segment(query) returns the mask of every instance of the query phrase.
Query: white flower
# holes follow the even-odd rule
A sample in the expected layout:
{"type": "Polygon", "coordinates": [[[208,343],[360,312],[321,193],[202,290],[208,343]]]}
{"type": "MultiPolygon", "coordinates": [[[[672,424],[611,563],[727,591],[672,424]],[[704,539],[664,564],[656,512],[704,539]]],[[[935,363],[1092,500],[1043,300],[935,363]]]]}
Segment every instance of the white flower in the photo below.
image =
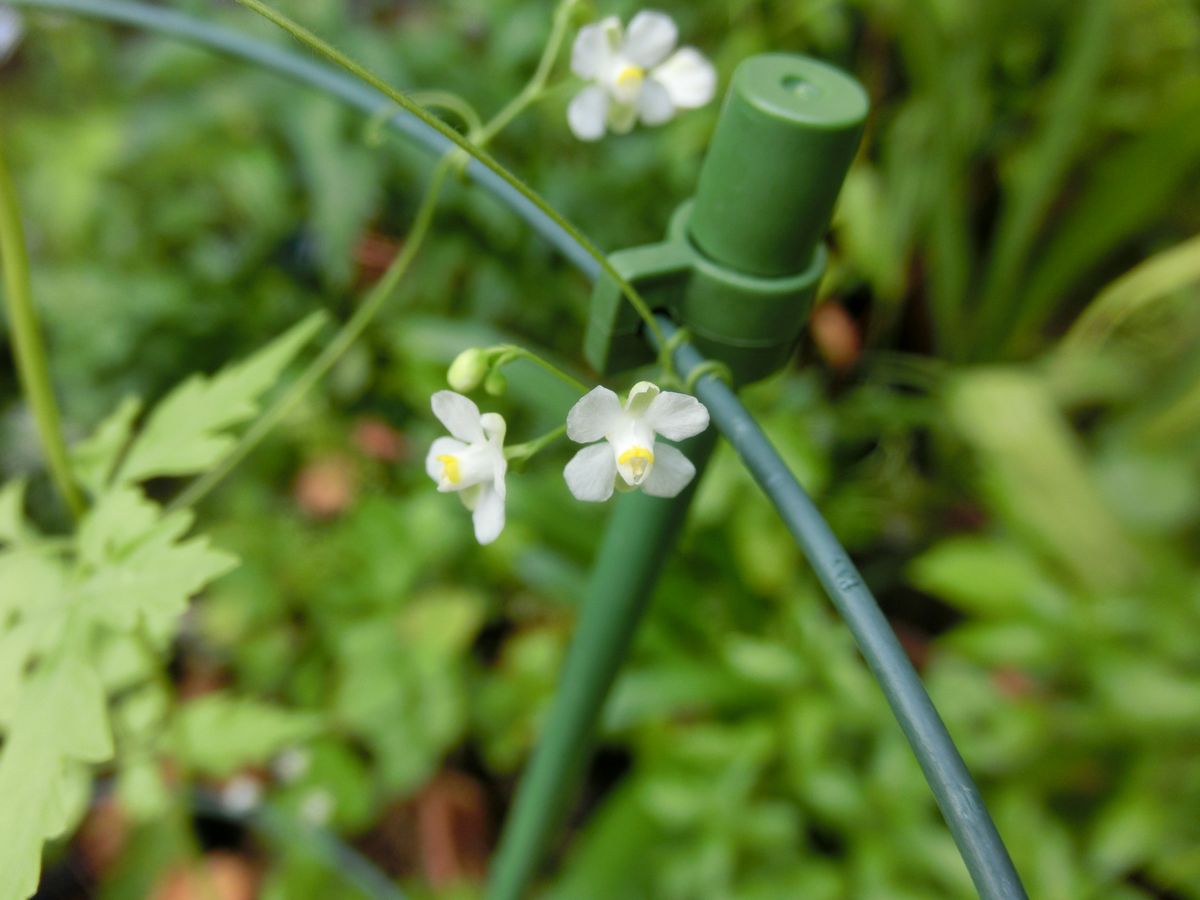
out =
{"type": "Polygon", "coordinates": [[[22,37],[24,30],[22,18],[18,12],[8,5],[0,4],[0,63],[5,62],[15,49],[22,37]]]}
{"type": "Polygon", "coordinates": [[[580,450],[565,467],[564,475],[570,491],[578,500],[602,502],[612,495],[618,474],[629,489],[640,487],[652,497],[674,497],[688,485],[694,476],[696,467],[677,448],[666,444],[656,444],[656,435],[672,440],[682,440],[702,432],[709,425],[709,415],[705,406],[692,396],[673,392],[661,392],[656,385],[641,381],[631,389],[624,408],[613,391],[603,387],[594,388],[573,406],[567,416],[567,435],[571,440],[582,443],[605,440],[580,450]]]}
{"type": "Polygon", "coordinates": [[[285,750],[276,757],[272,765],[273,772],[280,781],[291,782],[298,780],[308,771],[311,763],[311,757],[307,750],[297,747],[292,747],[285,750]]]}
{"type": "Polygon", "coordinates": [[[607,129],[619,134],[629,132],[638,118],[646,125],[657,125],[669,121],[678,110],[703,106],[715,96],[716,74],[711,63],[694,48],[684,47],[672,54],[678,37],[677,27],[670,17],[660,12],[646,10],[635,15],[624,33],[619,18],[609,17],[581,29],[573,46],[571,66],[576,74],[592,83],[573,98],[568,109],[568,123],[573,133],[582,140],[593,141],[602,137],[607,129]]]}
{"type": "Polygon", "coordinates": [[[322,788],[315,788],[306,793],[301,802],[299,812],[300,818],[311,826],[322,827],[328,823],[335,809],[335,799],[329,791],[322,788]]]}
{"type": "Polygon", "coordinates": [[[441,492],[458,492],[465,506],[472,511],[476,537],[480,544],[488,544],[498,537],[505,525],[505,479],[507,463],[502,449],[507,426],[502,416],[495,413],[481,414],[475,403],[460,394],[443,390],[432,396],[432,411],[453,436],[439,438],[433,442],[426,459],[426,470],[441,492]]]}
{"type": "Polygon", "coordinates": [[[224,785],[220,793],[220,803],[229,812],[235,815],[244,815],[254,810],[261,803],[262,791],[261,784],[254,778],[247,775],[238,775],[224,785]]]}

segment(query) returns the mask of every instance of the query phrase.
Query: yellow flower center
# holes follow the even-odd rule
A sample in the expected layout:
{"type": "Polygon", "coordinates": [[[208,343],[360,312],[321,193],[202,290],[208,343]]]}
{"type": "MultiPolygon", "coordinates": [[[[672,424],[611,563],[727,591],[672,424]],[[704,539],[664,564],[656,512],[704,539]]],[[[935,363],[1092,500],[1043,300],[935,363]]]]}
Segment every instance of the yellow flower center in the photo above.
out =
{"type": "Polygon", "coordinates": [[[640,482],[647,470],[654,460],[653,452],[647,448],[635,446],[622,453],[618,458],[618,465],[629,466],[635,482],[640,482]]]}
{"type": "Polygon", "coordinates": [[[639,87],[645,76],[645,71],[642,67],[631,64],[627,64],[617,74],[615,81],[618,88],[624,90],[635,90],[639,87]]]}
{"type": "Polygon", "coordinates": [[[435,459],[442,464],[444,477],[451,485],[457,485],[461,480],[461,474],[459,460],[454,455],[439,455],[435,459]]]}

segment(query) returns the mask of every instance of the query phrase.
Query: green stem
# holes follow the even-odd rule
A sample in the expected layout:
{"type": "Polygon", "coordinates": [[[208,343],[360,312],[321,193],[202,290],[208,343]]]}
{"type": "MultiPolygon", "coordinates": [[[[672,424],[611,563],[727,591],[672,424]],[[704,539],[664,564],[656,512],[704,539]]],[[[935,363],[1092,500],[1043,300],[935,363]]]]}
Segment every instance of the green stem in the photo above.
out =
{"type": "Polygon", "coordinates": [[[516,359],[525,359],[537,365],[550,374],[576,389],[582,394],[588,393],[592,388],[564,371],[532,351],[516,345],[502,345],[494,349],[503,351],[493,364],[493,368],[499,368],[516,359]]]}
{"type": "Polygon", "coordinates": [[[475,159],[512,188],[542,214],[569,235],[620,289],[644,323],[648,331],[660,345],[665,338],[648,305],[633,287],[590,240],[548,204],[542,197],[486,152],[462,136],[414,102],[410,98],[285,15],[259,0],[236,0],[239,4],[257,13],[277,25],[299,41],[380,92],[475,159]]]}
{"type": "Polygon", "coordinates": [[[10,324],[10,337],[22,388],[33,413],[52,479],[72,515],[78,519],[85,510],[84,498],[71,474],[68,451],[63,434],[59,409],[51,384],[44,344],[32,298],[29,266],[15,187],[2,157],[0,157],[0,259],[3,263],[5,304],[10,324]]]}
{"type": "Polygon", "coordinates": [[[506,447],[504,452],[505,458],[511,461],[518,460],[527,460],[561,437],[566,434],[566,426],[562,425],[535,439],[506,447]]]}
{"type": "Polygon", "coordinates": [[[333,367],[358,339],[392,293],[417,254],[431,226],[439,195],[452,163],[450,157],[443,157],[435,170],[402,250],[356,311],[319,355],[305,370],[278,401],[259,418],[218,466],[195,481],[172,502],[171,509],[193,506],[205,496],[298,405],[303,398],[333,367]]]}
{"type": "Polygon", "coordinates": [[[482,128],[471,133],[471,139],[478,147],[484,147],[497,134],[530,105],[538,100],[542,95],[565,38],[575,8],[579,0],[563,0],[556,9],[551,33],[534,74],[519,94],[508,103],[482,128]]]}
{"type": "MultiPolygon", "coordinates": [[[[458,95],[448,91],[438,90],[415,91],[410,94],[411,98],[423,107],[430,109],[440,109],[457,116],[470,133],[475,133],[484,127],[479,115],[469,102],[458,95]]],[[[380,107],[370,118],[365,129],[365,133],[368,143],[375,144],[382,140],[382,132],[399,110],[395,104],[387,103],[380,107]]]]}

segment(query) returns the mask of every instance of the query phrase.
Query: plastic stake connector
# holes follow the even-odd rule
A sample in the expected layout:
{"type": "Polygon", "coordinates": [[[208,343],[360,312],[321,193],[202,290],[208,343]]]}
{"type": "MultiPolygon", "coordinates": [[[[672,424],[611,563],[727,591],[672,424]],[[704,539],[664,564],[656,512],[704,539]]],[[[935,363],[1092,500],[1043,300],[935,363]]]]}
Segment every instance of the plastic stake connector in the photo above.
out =
{"type": "MultiPolygon", "coordinates": [[[[728,364],[738,384],[758,380],[784,366],[806,322],[827,258],[821,240],[828,226],[838,192],[858,146],[869,107],[865,91],[852,77],[818,60],[791,54],[765,54],[745,60],[734,73],[700,177],[696,196],[677,209],[664,242],[615,252],[610,258],[617,270],[635,285],[657,311],[665,311],[690,332],[694,343],[707,355],[728,364]]],[[[650,362],[637,318],[613,280],[601,277],[594,290],[584,354],[598,371],[609,372],[650,362]]]]}

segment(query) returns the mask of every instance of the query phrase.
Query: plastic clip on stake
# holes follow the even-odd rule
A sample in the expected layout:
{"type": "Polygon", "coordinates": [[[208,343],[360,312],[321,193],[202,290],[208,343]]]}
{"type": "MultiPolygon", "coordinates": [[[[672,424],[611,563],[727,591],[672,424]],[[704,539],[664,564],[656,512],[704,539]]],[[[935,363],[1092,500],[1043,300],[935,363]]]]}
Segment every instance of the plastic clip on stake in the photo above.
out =
{"type": "MultiPolygon", "coordinates": [[[[822,242],[839,189],[857,148],[870,104],[863,89],[852,77],[816,59],[790,54],[765,54],[744,61],[735,72],[700,177],[696,195],[675,211],[664,242],[618,251],[609,257],[616,268],[642,292],[654,309],[664,311],[691,333],[692,341],[706,356],[728,364],[738,385],[764,378],[786,363],[805,324],[827,259],[822,242]]],[[[590,363],[603,373],[651,362],[638,318],[612,279],[600,278],[594,291],[584,351],[590,363]]]]}

